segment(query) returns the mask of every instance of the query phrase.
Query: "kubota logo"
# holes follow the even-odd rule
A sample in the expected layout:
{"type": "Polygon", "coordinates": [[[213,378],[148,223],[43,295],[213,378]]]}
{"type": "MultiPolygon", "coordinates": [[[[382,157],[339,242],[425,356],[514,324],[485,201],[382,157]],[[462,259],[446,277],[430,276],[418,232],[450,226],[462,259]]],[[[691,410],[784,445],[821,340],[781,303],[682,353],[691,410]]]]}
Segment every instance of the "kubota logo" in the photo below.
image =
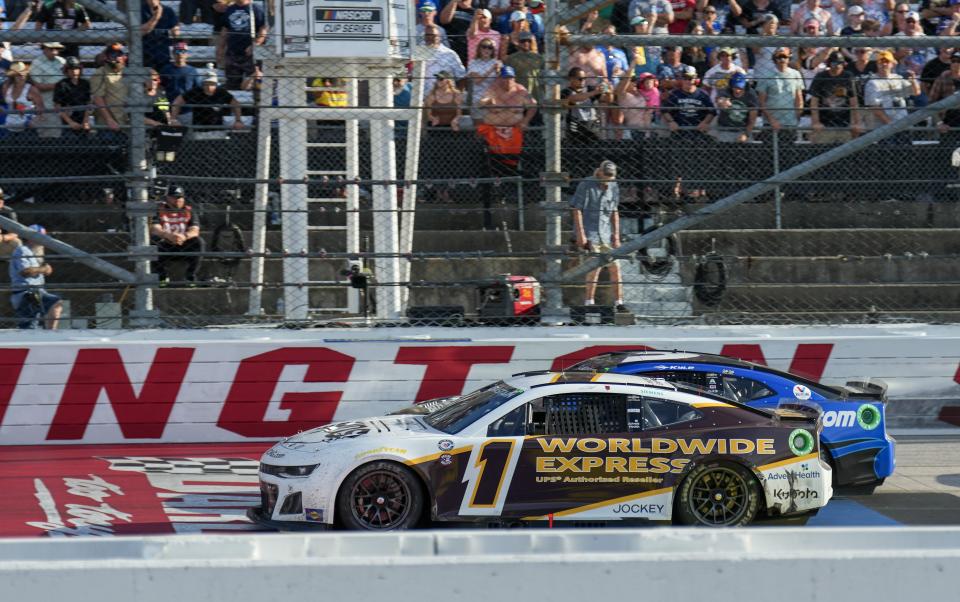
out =
{"type": "Polygon", "coordinates": [[[808,489],[801,490],[787,489],[775,489],[773,492],[773,497],[780,500],[797,499],[803,500],[819,498],[819,494],[816,490],[808,489]]]}

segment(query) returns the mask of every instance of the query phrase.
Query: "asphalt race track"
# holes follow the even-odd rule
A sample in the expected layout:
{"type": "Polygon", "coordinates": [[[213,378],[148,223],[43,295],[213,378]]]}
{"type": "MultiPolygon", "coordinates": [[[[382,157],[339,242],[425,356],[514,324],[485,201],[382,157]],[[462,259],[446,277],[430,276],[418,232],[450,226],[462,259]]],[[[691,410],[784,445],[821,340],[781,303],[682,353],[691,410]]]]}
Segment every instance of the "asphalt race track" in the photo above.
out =
{"type": "MultiPolygon", "coordinates": [[[[251,531],[259,529],[245,519],[245,509],[258,503],[257,460],[268,443],[245,443],[237,444],[54,446],[0,447],[0,484],[5,506],[0,521],[0,537],[154,534],[251,531]]],[[[898,436],[896,473],[871,496],[839,494],[816,516],[805,520],[808,526],[876,526],[960,524],[960,436],[898,436]]],[[[762,521],[762,525],[775,529],[781,521],[762,521]]]]}

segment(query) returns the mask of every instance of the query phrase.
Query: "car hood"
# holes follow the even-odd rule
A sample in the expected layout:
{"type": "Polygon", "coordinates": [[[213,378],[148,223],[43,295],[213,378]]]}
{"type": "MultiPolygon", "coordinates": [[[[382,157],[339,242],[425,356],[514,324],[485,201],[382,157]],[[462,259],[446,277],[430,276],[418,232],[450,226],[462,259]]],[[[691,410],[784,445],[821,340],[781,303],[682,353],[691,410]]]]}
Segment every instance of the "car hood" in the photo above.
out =
{"type": "Polygon", "coordinates": [[[312,447],[341,442],[354,441],[360,439],[382,436],[393,437],[403,437],[415,435],[443,435],[439,431],[435,430],[418,417],[411,415],[395,415],[334,423],[297,434],[282,441],[280,445],[292,449],[301,449],[308,446],[312,447]]]}

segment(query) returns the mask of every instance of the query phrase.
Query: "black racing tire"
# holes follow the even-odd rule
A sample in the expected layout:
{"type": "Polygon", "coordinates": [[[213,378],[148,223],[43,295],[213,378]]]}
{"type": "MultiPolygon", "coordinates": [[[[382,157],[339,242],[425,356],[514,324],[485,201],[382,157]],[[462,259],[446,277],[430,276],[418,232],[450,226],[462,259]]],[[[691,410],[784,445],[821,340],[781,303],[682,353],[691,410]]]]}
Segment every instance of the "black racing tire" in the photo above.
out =
{"type": "Polygon", "coordinates": [[[676,493],[675,512],[676,519],[680,524],[713,527],[723,527],[747,525],[755,519],[761,506],[761,490],[756,478],[745,468],[735,463],[719,461],[711,461],[696,466],[682,482],[676,493]]]}
{"type": "Polygon", "coordinates": [[[380,461],[362,465],[346,478],[338,491],[336,508],[341,524],[348,530],[377,531],[405,530],[415,527],[420,520],[424,506],[423,491],[418,479],[410,470],[396,463],[380,461]]]}

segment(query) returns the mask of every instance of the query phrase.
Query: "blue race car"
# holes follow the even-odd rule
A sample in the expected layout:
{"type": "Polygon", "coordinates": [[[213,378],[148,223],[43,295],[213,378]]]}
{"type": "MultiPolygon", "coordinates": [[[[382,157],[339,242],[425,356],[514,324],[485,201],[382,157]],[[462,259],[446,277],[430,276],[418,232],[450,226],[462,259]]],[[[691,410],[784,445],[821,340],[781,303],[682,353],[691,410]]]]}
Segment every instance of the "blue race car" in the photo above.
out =
{"type": "Polygon", "coordinates": [[[772,409],[785,404],[819,405],[823,412],[822,449],[832,467],[836,486],[860,493],[869,493],[895,470],[895,439],[886,433],[885,422],[886,385],[875,380],[864,382],[849,382],[843,387],[826,386],[795,375],[754,363],[712,354],[672,351],[646,351],[628,351],[602,354],[583,361],[568,369],[572,371],[610,372],[663,378],[669,381],[689,384],[702,391],[731,399],[760,409],[772,409]]]}

